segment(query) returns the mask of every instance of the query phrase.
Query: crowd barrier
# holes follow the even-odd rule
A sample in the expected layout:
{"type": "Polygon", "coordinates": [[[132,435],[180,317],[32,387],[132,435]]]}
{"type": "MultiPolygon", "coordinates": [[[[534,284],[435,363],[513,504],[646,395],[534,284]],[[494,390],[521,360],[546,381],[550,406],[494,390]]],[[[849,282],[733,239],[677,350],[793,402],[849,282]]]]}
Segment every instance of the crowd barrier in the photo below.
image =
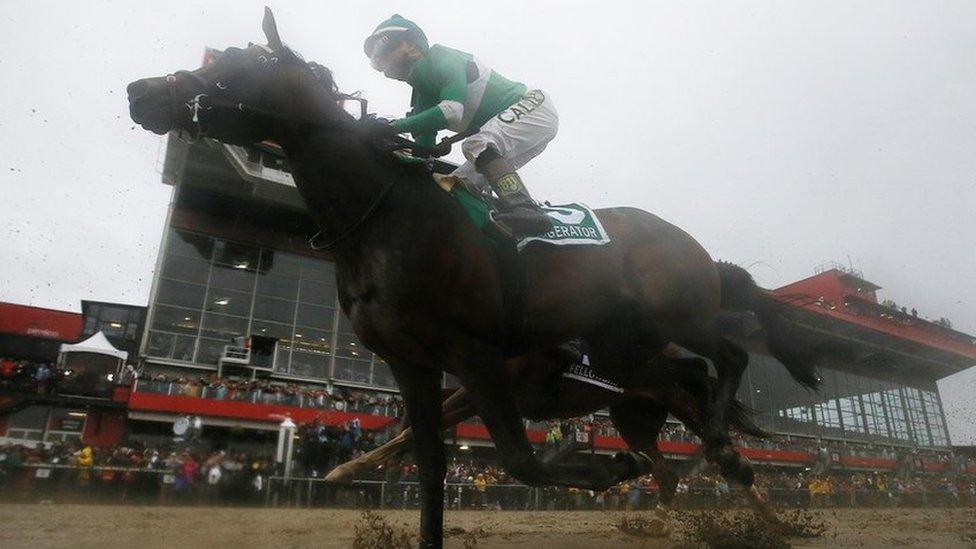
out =
{"type": "MultiPolygon", "coordinates": [[[[81,467],[68,465],[28,464],[15,467],[0,467],[0,500],[8,502],[33,502],[168,505],[241,505],[275,507],[311,507],[409,509],[419,509],[419,484],[412,480],[396,481],[362,480],[346,486],[327,483],[321,478],[286,478],[248,470],[224,472],[218,484],[211,485],[203,478],[191,484],[185,483],[170,470],[107,466],[81,467]]],[[[588,491],[557,488],[534,488],[518,484],[488,485],[483,490],[470,483],[446,483],[445,507],[453,509],[552,510],[639,510],[653,508],[658,502],[656,491],[639,489],[624,494],[615,489],[603,494],[592,494],[588,491]]],[[[976,501],[971,493],[946,489],[921,489],[909,491],[866,489],[838,489],[834,493],[811,495],[808,490],[766,489],[760,487],[771,503],[778,508],[950,507],[970,506],[976,501]]],[[[692,487],[676,496],[674,507],[690,509],[715,509],[741,507],[746,504],[734,488],[731,493],[711,487],[692,487]]]]}

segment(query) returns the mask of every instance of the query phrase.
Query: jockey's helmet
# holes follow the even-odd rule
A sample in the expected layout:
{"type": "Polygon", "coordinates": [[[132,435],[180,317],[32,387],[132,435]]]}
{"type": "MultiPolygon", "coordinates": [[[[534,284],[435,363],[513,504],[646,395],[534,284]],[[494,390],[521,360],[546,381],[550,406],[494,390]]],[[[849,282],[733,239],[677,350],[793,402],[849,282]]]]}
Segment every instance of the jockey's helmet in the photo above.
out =
{"type": "Polygon", "coordinates": [[[395,15],[380,23],[366,39],[364,43],[364,52],[370,59],[372,67],[385,73],[385,64],[389,53],[405,41],[415,46],[420,52],[425,54],[429,48],[427,37],[417,24],[395,13],[395,15]]]}

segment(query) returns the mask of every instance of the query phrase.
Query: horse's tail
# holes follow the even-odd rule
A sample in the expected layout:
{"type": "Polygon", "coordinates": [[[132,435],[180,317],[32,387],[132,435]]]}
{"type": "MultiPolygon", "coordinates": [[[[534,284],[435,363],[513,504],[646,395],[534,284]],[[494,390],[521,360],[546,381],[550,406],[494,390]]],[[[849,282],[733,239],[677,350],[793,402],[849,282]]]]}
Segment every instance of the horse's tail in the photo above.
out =
{"type": "Polygon", "coordinates": [[[765,343],[772,356],[784,365],[793,379],[809,389],[819,388],[820,380],[815,363],[816,357],[813,346],[788,319],[785,313],[789,305],[775,298],[757,285],[750,274],[743,268],[731,263],[719,261],[715,263],[720,276],[722,296],[721,306],[724,311],[750,311],[754,313],[763,329],[765,343]]]}

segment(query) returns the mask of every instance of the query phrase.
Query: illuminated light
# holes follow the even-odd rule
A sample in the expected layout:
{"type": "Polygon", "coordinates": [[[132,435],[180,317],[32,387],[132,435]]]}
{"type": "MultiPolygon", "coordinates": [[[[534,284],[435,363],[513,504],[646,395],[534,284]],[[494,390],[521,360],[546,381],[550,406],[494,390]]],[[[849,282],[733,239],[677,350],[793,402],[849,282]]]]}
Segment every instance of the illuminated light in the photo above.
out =
{"type": "Polygon", "coordinates": [[[354,342],[350,342],[350,346],[355,346],[358,345],[354,342]]]}
{"type": "Polygon", "coordinates": [[[110,322],[110,326],[114,328],[121,328],[123,325],[121,323],[115,322],[110,322]]]}
{"type": "Polygon", "coordinates": [[[110,373],[106,375],[106,379],[111,382],[112,381],[114,380],[114,374],[110,373]]]}
{"type": "Polygon", "coordinates": [[[73,411],[68,413],[69,416],[76,417],[86,417],[88,413],[84,412],[73,411]]]}
{"type": "Polygon", "coordinates": [[[245,262],[241,262],[234,265],[235,268],[240,269],[245,269],[249,267],[249,263],[245,262]]]}
{"type": "Polygon", "coordinates": [[[295,334],[295,337],[298,338],[304,337],[301,335],[303,334],[295,334]]]}
{"type": "Polygon", "coordinates": [[[353,351],[350,353],[354,356],[359,356],[359,353],[355,351],[353,351]]]}
{"type": "Polygon", "coordinates": [[[228,304],[230,299],[224,298],[217,300],[213,303],[223,306],[228,304]]]}
{"type": "Polygon", "coordinates": [[[192,319],[189,317],[184,317],[184,321],[189,321],[192,319]]]}
{"type": "Polygon", "coordinates": [[[471,449],[470,448],[467,444],[462,444],[459,448],[459,450],[463,451],[467,451],[471,449]]]}
{"type": "Polygon", "coordinates": [[[266,332],[266,329],[265,328],[261,328],[260,332],[261,331],[262,332],[266,332]]]}
{"type": "Polygon", "coordinates": [[[325,342],[327,340],[324,338],[320,338],[320,342],[321,341],[325,342]]]}

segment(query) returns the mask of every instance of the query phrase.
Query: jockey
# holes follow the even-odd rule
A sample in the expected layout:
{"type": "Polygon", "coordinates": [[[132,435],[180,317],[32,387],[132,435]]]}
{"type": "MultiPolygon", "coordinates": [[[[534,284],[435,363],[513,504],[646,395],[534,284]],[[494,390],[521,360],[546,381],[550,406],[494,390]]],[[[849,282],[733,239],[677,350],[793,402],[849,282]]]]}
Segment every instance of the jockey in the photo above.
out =
{"type": "Polygon", "coordinates": [[[413,89],[410,113],[404,118],[393,121],[385,131],[412,134],[418,144],[433,148],[438,130],[449,129],[459,133],[473,133],[461,145],[466,161],[453,174],[479,189],[486,189],[486,182],[498,197],[499,215],[495,219],[519,237],[539,235],[552,229],[552,223],[531,197],[516,170],[543,151],[556,134],[558,127],[558,115],[551,99],[542,91],[505,78],[468,53],[436,44],[429,47],[425,33],[414,23],[396,14],[381,23],[365,41],[364,49],[373,67],[389,78],[407,82],[413,89]]]}

